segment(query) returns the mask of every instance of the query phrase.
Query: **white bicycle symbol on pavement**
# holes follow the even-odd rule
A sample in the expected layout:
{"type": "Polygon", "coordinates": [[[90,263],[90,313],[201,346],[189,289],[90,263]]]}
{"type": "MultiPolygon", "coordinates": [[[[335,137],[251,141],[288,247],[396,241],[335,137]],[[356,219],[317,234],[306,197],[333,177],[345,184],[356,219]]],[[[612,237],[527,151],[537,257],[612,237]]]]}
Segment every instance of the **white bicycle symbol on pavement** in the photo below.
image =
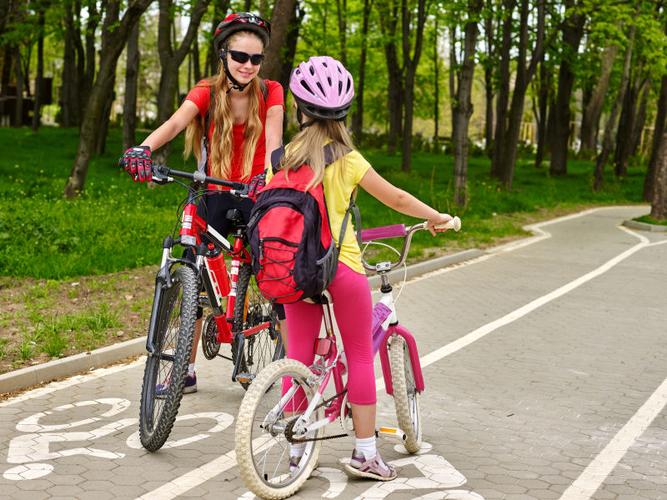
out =
{"type": "MultiPolygon", "coordinates": [[[[120,398],[102,398],[59,406],[48,411],[35,413],[17,423],[16,430],[21,433],[10,441],[7,456],[7,464],[18,464],[2,473],[6,480],[20,481],[37,479],[48,475],[54,471],[55,465],[46,462],[69,456],[82,455],[98,458],[116,460],[124,458],[126,454],[88,446],[52,451],[52,446],[58,443],[91,442],[138,424],[138,418],[124,418],[106,423],[102,421],[123,413],[130,407],[131,401],[120,398]],[[67,411],[84,408],[97,409],[106,406],[108,410],[98,415],[63,424],[42,424],[41,420],[50,416],[63,416],[67,411]],[[87,431],[78,429],[99,422],[103,425],[87,431]]],[[[428,489],[437,490],[418,497],[423,500],[447,499],[460,500],[479,500],[484,498],[471,491],[456,489],[466,483],[466,478],[441,456],[433,454],[427,448],[420,454],[389,462],[398,468],[412,466],[417,468],[422,477],[400,477],[389,483],[377,483],[369,487],[359,498],[384,498],[395,491],[428,489]]],[[[207,431],[177,440],[167,441],[163,448],[168,449],[187,445],[207,438],[228,428],[234,420],[234,416],[221,412],[200,412],[177,417],[177,421],[210,419],[215,423],[207,431]]],[[[321,498],[337,498],[347,486],[347,477],[341,470],[328,467],[320,467],[312,474],[327,481],[330,485],[321,498]]],[[[137,430],[126,439],[126,446],[132,449],[142,449],[137,430]]],[[[254,497],[250,492],[239,498],[248,499],[254,497]]]]}

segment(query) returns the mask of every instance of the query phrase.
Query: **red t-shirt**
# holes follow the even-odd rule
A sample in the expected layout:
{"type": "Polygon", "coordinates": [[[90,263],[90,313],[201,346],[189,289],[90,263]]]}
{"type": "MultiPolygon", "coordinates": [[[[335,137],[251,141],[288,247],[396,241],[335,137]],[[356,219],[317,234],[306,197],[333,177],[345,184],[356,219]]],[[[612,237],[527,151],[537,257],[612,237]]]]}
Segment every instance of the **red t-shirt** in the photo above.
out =
{"type": "MultiPolygon", "coordinates": [[[[267,90],[266,102],[261,94],[259,110],[260,117],[263,128],[256,147],[251,176],[264,172],[266,150],[265,137],[266,110],[275,105],[284,106],[284,92],[280,83],[270,80],[264,80],[267,90]]],[[[248,179],[243,179],[242,168],[241,164],[244,144],[245,123],[233,125],[232,134],[232,151],[231,174],[227,180],[236,181],[248,181],[248,179]]],[[[210,102],[210,85],[208,81],[202,80],[187,94],[186,99],[191,101],[198,107],[201,117],[205,118],[210,102]]],[[[214,122],[212,118],[208,135],[209,145],[212,140],[214,128],[214,122]]],[[[210,165],[208,169],[210,175],[210,165]]]]}

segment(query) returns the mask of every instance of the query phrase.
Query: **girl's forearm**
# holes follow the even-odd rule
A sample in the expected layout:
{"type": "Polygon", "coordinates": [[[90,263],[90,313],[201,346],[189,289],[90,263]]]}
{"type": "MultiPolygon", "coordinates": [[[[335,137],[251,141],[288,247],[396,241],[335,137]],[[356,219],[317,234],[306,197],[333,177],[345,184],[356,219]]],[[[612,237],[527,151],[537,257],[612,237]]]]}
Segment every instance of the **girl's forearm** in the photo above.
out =
{"type": "Polygon", "coordinates": [[[154,151],[173,139],[180,131],[176,125],[170,120],[168,120],[150,134],[141,144],[143,146],[149,146],[153,152],[154,151]]]}
{"type": "Polygon", "coordinates": [[[399,190],[398,196],[395,197],[393,202],[391,208],[405,215],[426,220],[436,218],[439,214],[439,212],[405,191],[399,190]]]}

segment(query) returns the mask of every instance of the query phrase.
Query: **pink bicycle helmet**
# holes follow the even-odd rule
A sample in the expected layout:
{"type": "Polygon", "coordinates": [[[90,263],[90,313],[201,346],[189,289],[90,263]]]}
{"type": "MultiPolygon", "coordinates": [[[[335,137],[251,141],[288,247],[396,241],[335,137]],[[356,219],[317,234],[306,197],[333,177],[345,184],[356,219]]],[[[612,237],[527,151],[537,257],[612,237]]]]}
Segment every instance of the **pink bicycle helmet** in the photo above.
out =
{"type": "Polygon", "coordinates": [[[308,61],[300,63],[291,73],[289,87],[296,100],[298,108],[306,115],[312,118],[342,120],[348,114],[354,95],[353,79],[351,75],[340,62],[330,56],[311,56],[308,61]]]}

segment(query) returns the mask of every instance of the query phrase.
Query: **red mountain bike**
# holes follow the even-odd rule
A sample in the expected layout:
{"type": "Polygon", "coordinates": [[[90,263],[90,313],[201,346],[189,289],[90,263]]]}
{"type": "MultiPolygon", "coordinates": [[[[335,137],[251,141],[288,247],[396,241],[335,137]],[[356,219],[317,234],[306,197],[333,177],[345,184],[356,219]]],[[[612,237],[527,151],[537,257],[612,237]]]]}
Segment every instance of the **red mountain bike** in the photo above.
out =
{"type": "Polygon", "coordinates": [[[149,451],[156,451],[165,443],[172,429],[180,404],[194,338],[198,308],[211,310],[202,327],[202,348],[208,360],[220,356],[233,361],[232,380],[238,382],[246,389],[264,366],[284,356],[284,350],[277,326],[277,318],[270,303],[260,295],[252,275],[251,258],[246,246],[245,229],[240,211],[232,209],[226,215],[234,224],[233,245],[197,214],[197,209],[207,191],[206,186],[211,184],[229,187],[231,194],[240,198],[247,197],[248,185],[206,176],[200,172],[189,173],[170,169],[164,166],[153,166],[153,182],[160,184],[176,182],[188,188],[188,196],[182,207],[179,234],[167,236],[163,242],[163,253],[157,277],[146,346],[148,354],[144,374],[140,406],[139,434],[142,445],[149,451]],[[172,250],[178,246],[190,249],[194,257],[175,257],[172,250]],[[219,354],[221,344],[231,344],[231,357],[223,356],[219,354]],[[175,177],[192,180],[190,185],[175,181],[175,177]],[[230,274],[226,270],[225,255],[231,259],[230,274]]]}

